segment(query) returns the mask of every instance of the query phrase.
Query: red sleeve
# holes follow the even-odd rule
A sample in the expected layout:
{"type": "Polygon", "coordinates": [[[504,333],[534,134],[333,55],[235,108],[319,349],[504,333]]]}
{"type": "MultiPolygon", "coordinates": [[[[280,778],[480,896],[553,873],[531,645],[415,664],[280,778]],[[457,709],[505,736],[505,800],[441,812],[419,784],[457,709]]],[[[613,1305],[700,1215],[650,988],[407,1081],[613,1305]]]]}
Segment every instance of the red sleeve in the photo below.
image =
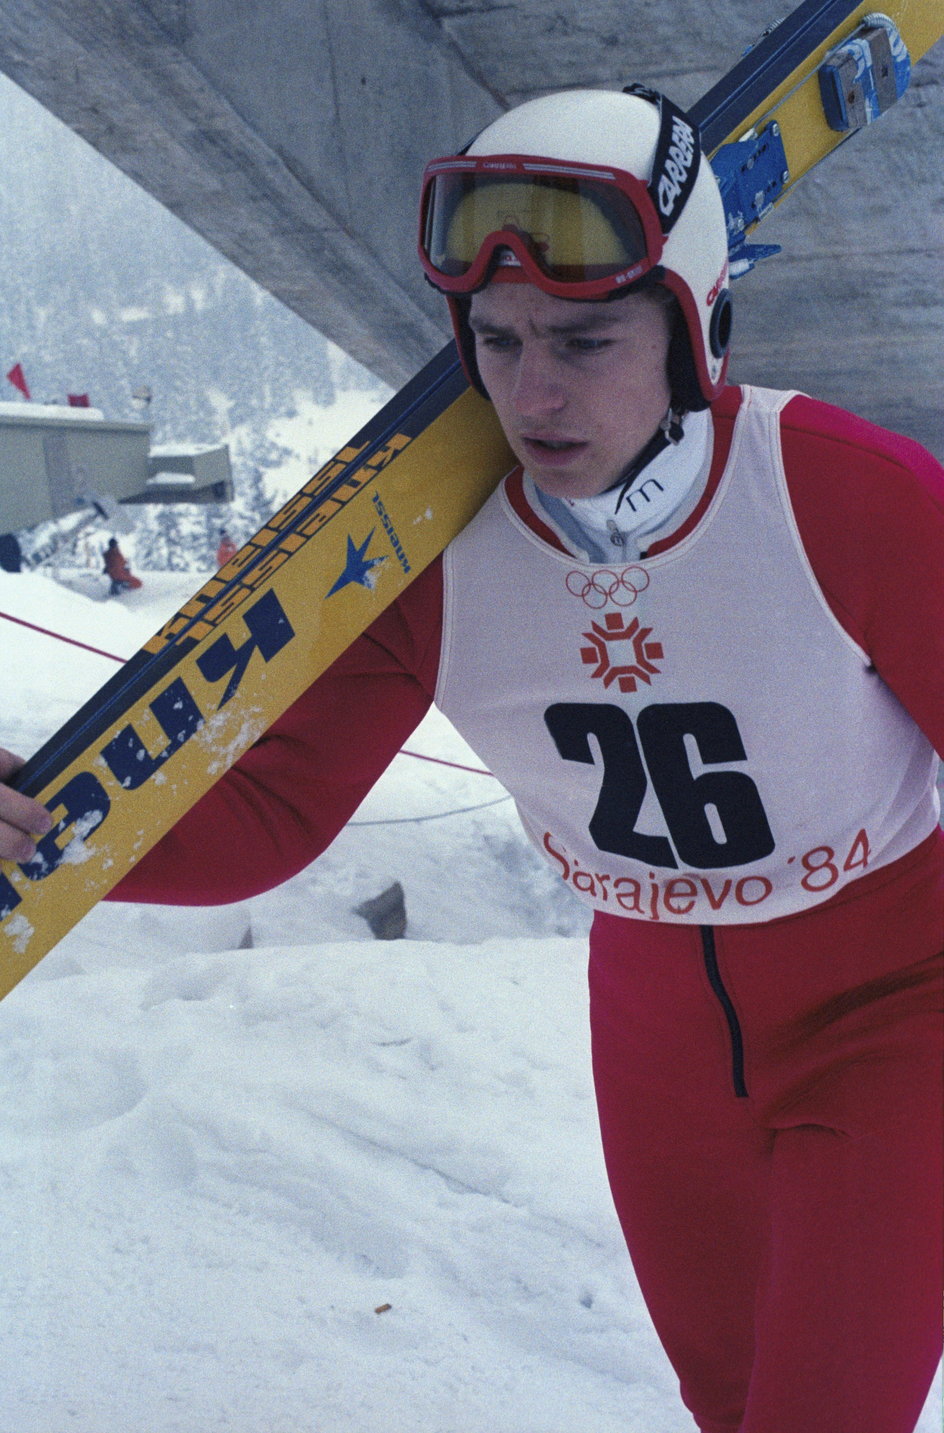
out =
{"type": "Polygon", "coordinates": [[[435,685],[441,640],[442,564],[437,561],[340,657],[111,892],[111,899],[186,905],[218,904],[243,899],[275,886],[306,866],[330,844],[429,708],[435,685]]]}
{"type": "Polygon", "coordinates": [[[841,410],[802,396],[788,403],[782,417],[782,443],[789,490],[801,538],[817,580],[837,619],[869,656],[876,669],[940,754],[944,751],[944,471],[931,454],[913,441],[886,431],[841,410]]]}

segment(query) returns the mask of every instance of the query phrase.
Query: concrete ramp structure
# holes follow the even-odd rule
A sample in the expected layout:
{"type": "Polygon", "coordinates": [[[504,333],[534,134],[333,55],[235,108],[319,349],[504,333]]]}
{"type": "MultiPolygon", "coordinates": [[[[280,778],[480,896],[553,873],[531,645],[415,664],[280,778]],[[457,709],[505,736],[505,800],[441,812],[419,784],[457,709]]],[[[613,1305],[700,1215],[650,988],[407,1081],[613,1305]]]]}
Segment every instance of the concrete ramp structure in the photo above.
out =
{"type": "MultiPolygon", "coordinates": [[[[572,85],[616,86],[637,78],[663,88],[685,106],[701,96],[790,5],[782,0],[680,0],[670,5],[627,0],[267,0],[0,0],[0,69],[296,313],[387,382],[399,387],[448,337],[444,304],[423,282],[415,256],[415,215],[420,173],[426,159],[458,147],[507,105],[534,94],[572,85]]],[[[733,378],[804,389],[918,438],[944,457],[942,370],[944,323],[940,156],[944,148],[944,52],[939,44],[915,69],[912,87],[894,110],[835,154],[765,223],[760,238],[784,245],[784,253],[737,284],[733,378]]]]}

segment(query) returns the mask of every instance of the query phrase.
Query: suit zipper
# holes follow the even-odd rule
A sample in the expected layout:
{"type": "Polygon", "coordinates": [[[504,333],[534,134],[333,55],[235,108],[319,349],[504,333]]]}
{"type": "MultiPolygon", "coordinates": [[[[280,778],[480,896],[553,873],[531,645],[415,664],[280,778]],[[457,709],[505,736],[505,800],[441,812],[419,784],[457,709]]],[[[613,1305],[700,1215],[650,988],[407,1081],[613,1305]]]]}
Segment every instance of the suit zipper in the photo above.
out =
{"type": "Polygon", "coordinates": [[[748,1094],[745,1080],[743,1035],[737,1013],[720,974],[718,963],[714,929],[703,925],[700,929],[706,974],[712,989],[722,1008],[728,1028],[731,1048],[731,1067],[734,1092],[738,1098],[746,1098],[748,1094]]]}

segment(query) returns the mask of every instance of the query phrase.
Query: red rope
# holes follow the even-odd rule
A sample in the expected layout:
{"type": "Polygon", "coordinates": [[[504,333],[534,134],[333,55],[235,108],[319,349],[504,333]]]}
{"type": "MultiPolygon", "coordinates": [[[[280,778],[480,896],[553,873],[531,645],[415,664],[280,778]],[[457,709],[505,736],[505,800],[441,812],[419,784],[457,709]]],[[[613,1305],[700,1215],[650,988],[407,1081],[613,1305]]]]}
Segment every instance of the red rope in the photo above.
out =
{"type": "Polygon", "coordinates": [[[494,776],[491,772],[483,768],[475,768],[446,760],[418,753],[402,748],[400,754],[459,770],[487,776],[494,776]]]}
{"type": "MultiPolygon", "coordinates": [[[[104,657],[122,664],[126,659],[7,613],[0,611],[0,618],[7,620],[57,640],[104,657]]],[[[494,775],[483,768],[476,768],[404,749],[400,754],[428,762],[475,774],[490,776],[494,775]]]]}
{"type": "Polygon", "coordinates": [[[58,640],[109,659],[122,664],[126,659],[50,630],[4,612],[0,612],[0,618],[7,620],[58,640]]]}

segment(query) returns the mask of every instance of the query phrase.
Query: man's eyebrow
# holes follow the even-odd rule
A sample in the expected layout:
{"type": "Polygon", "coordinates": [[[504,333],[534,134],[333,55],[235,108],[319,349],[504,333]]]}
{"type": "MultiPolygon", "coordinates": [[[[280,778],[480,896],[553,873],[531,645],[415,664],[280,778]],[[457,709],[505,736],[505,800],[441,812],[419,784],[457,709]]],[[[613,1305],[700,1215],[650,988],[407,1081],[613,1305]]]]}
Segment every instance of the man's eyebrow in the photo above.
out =
{"type": "Polygon", "coordinates": [[[613,308],[608,307],[583,314],[575,315],[573,319],[557,324],[547,325],[547,330],[552,333],[561,334],[575,333],[611,327],[621,322],[623,315],[613,308]]]}
{"type": "MultiPolygon", "coordinates": [[[[573,335],[611,327],[620,322],[622,315],[616,312],[597,311],[593,313],[582,314],[564,322],[538,326],[539,331],[555,335],[573,335]]],[[[512,336],[516,331],[516,326],[473,315],[469,319],[470,326],[475,333],[497,336],[512,336]]]]}
{"type": "Polygon", "coordinates": [[[493,335],[510,335],[513,331],[511,326],[482,318],[470,316],[469,325],[475,333],[487,333],[493,335]]]}

